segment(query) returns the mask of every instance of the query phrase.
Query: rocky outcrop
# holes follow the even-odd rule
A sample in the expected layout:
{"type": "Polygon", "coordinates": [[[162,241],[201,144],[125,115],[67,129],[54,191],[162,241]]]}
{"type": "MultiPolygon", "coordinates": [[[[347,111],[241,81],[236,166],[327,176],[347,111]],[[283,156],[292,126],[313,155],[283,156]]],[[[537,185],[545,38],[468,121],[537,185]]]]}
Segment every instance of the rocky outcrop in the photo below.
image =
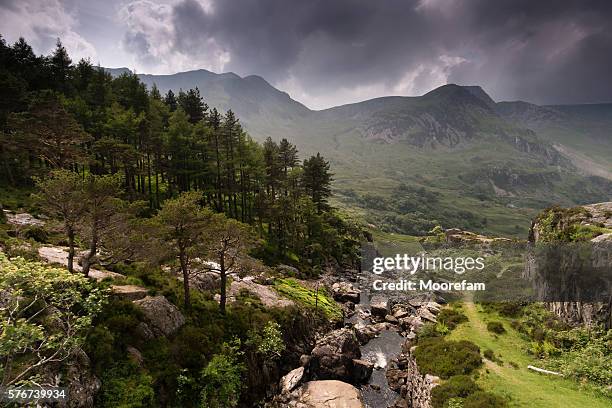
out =
{"type": "Polygon", "coordinates": [[[471,232],[462,230],[457,228],[452,228],[444,231],[444,234],[446,242],[456,244],[481,244],[485,245],[500,242],[509,242],[512,240],[505,238],[493,237],[489,237],[471,232]]]}
{"type": "Polygon", "coordinates": [[[309,381],[292,392],[282,394],[276,397],[269,407],[280,408],[365,408],[360,392],[357,388],[347,383],[335,380],[309,381]]]}
{"type": "Polygon", "coordinates": [[[175,333],[179,328],[185,324],[185,319],[177,307],[171,303],[163,296],[148,296],[142,299],[134,301],[134,305],[141,310],[145,319],[147,328],[142,328],[146,333],[147,329],[156,337],[169,336],[175,333]]]}
{"type": "Polygon", "coordinates": [[[69,398],[59,402],[54,406],[61,408],[90,408],[94,407],[94,397],[101,387],[101,381],[93,374],[90,360],[86,353],[81,349],[77,347],[72,353],[69,358],[61,362],[46,365],[37,373],[38,377],[37,382],[44,386],[64,387],[68,389],[69,398]]]}
{"type": "Polygon", "coordinates": [[[556,207],[545,210],[532,223],[529,236],[530,250],[527,255],[523,277],[531,281],[537,294],[538,300],[545,301],[551,311],[570,324],[580,324],[589,326],[601,324],[608,328],[612,326],[612,202],[607,202],[576,207],[567,209],[556,207]]]}
{"type": "Polygon", "coordinates": [[[346,302],[359,303],[360,299],[360,290],[353,287],[353,285],[347,282],[337,282],[332,285],[332,295],[335,300],[341,302],[346,302]]]}
{"type": "Polygon", "coordinates": [[[11,211],[7,210],[0,210],[3,211],[6,218],[6,222],[13,225],[18,226],[34,226],[41,227],[45,225],[44,221],[35,217],[30,214],[26,213],[15,213],[11,211]]]}
{"type": "Polygon", "coordinates": [[[351,329],[344,328],[332,331],[317,341],[315,346],[311,353],[311,357],[309,368],[312,378],[324,380],[330,379],[343,381],[357,383],[367,380],[363,374],[363,367],[359,364],[356,365],[355,361],[361,359],[361,354],[357,337],[351,329]]]}

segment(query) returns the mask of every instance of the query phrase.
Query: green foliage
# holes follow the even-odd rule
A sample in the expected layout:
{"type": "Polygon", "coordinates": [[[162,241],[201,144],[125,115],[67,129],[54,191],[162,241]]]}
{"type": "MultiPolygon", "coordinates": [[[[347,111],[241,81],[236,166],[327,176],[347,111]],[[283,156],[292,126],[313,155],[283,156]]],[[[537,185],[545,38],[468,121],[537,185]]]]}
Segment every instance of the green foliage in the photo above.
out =
{"type": "Polygon", "coordinates": [[[338,320],[342,319],[342,311],[339,306],[327,292],[324,287],[319,287],[318,290],[308,288],[300,284],[296,279],[289,278],[283,279],[276,279],[274,283],[274,289],[280,294],[299,303],[299,304],[316,309],[323,312],[329,319],[338,320]]]}
{"type": "Polygon", "coordinates": [[[468,341],[447,341],[441,338],[427,338],[419,341],[414,354],[420,368],[425,372],[440,376],[442,378],[448,378],[455,375],[469,374],[482,364],[479,347],[468,341]]]}
{"type": "Polygon", "coordinates": [[[200,395],[200,406],[203,408],[232,408],[237,406],[243,386],[242,378],[245,368],[244,364],[240,360],[242,353],[240,350],[240,342],[234,342],[229,344],[225,343],[223,347],[223,353],[215,355],[202,371],[201,375],[201,379],[203,386],[200,395]]]}
{"type": "Polygon", "coordinates": [[[247,344],[253,346],[257,352],[265,359],[278,359],[286,348],[283,338],[280,326],[276,321],[268,321],[261,332],[261,333],[257,330],[253,330],[249,331],[247,344]]]}
{"type": "Polygon", "coordinates": [[[508,406],[507,401],[501,397],[491,393],[483,391],[476,391],[465,399],[463,406],[463,408],[503,408],[508,406]]]}
{"type": "Polygon", "coordinates": [[[612,330],[579,328],[575,328],[567,331],[554,332],[551,336],[549,345],[547,350],[539,349],[544,357],[549,357],[545,362],[546,368],[560,372],[566,377],[572,378],[581,383],[586,381],[597,386],[604,395],[612,396],[608,387],[612,380],[612,330]]]}
{"type": "MultiPolygon", "coordinates": [[[[473,393],[480,390],[477,384],[468,376],[462,375],[451,376],[447,381],[433,388],[431,392],[432,400],[432,404],[434,408],[440,408],[452,406],[452,403],[448,404],[449,400],[457,398],[461,398],[462,399],[467,397],[473,393]]],[[[460,403],[462,401],[456,401],[456,403],[460,403]]]]}
{"type": "Polygon", "coordinates": [[[114,365],[112,368],[105,371],[102,377],[102,388],[100,393],[97,398],[97,405],[106,408],[147,408],[155,406],[155,393],[153,387],[153,380],[151,376],[143,372],[129,362],[114,365]]]}
{"type": "Polygon", "coordinates": [[[502,334],[506,332],[506,331],[502,323],[503,322],[495,321],[491,321],[487,323],[487,330],[493,333],[498,334],[502,334]]]}
{"type": "Polygon", "coordinates": [[[56,268],[19,258],[9,259],[0,252],[0,292],[3,296],[3,303],[0,312],[0,373],[4,376],[6,385],[18,384],[27,382],[35,376],[40,369],[56,360],[62,361],[70,356],[77,348],[82,346],[93,319],[102,309],[107,295],[106,291],[99,288],[82,275],[75,275],[62,268],[56,268]]]}
{"type": "Polygon", "coordinates": [[[440,311],[437,317],[437,321],[443,323],[447,326],[449,330],[453,330],[456,326],[467,321],[467,317],[459,310],[451,308],[445,308],[440,311]]]}
{"type": "MultiPolygon", "coordinates": [[[[430,322],[423,324],[420,329],[417,333],[417,338],[420,340],[430,338],[440,337],[442,334],[438,329],[438,325],[430,322]]],[[[446,327],[447,329],[448,331],[448,327],[446,327]]]]}

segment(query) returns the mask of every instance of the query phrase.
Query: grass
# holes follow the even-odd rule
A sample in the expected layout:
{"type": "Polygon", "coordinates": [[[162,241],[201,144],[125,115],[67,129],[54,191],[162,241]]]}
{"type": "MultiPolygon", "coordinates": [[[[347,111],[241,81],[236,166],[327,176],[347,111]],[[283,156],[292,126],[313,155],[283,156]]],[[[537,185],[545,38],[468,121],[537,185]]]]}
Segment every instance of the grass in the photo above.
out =
{"type": "Polygon", "coordinates": [[[462,310],[468,318],[468,322],[461,324],[449,334],[448,340],[469,340],[475,343],[483,350],[491,349],[497,357],[504,361],[503,366],[486,359],[485,364],[486,370],[482,370],[477,382],[484,390],[510,397],[510,407],[519,407],[548,408],[553,407],[585,407],[594,408],[610,406],[610,401],[604,397],[596,394],[591,390],[567,379],[539,374],[527,369],[527,365],[541,366],[538,360],[528,355],[525,351],[529,344],[518,332],[511,328],[508,320],[494,313],[485,312],[480,305],[470,302],[466,302],[462,310]],[[487,331],[487,321],[501,321],[507,333],[498,335],[487,331]]]}
{"type": "Polygon", "coordinates": [[[317,309],[323,312],[329,319],[336,320],[342,319],[343,315],[340,307],[327,292],[324,287],[319,287],[318,292],[302,285],[296,279],[290,278],[275,279],[274,285],[274,289],[280,294],[304,306],[317,309]]]}

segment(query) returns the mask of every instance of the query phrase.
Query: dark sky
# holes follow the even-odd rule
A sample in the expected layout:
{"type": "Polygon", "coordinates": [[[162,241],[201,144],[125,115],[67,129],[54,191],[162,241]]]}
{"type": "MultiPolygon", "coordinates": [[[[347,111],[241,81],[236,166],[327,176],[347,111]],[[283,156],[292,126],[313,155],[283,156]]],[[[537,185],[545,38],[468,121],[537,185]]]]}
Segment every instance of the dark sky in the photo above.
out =
{"type": "Polygon", "coordinates": [[[525,100],[537,103],[569,103],[612,102],[612,1],[514,0],[368,0],[107,0],[103,1],[55,0],[0,0],[1,33],[11,42],[23,35],[40,52],[48,52],[59,35],[74,57],[89,56],[93,62],[112,67],[125,66],[144,73],[172,73],[202,67],[217,72],[232,71],[240,75],[258,74],[296,99],[315,109],[386,95],[420,95],[444,83],[479,84],[496,100],[525,100]]]}

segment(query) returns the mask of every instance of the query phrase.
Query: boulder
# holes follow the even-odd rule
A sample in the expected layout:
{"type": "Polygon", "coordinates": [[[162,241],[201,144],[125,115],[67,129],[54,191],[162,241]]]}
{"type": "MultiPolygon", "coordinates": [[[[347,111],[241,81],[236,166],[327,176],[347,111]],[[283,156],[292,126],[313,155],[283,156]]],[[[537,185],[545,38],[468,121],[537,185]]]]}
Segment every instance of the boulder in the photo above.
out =
{"type": "Polygon", "coordinates": [[[219,274],[212,272],[206,272],[201,274],[196,274],[190,281],[190,286],[202,291],[215,291],[219,289],[221,285],[221,280],[219,274]]]}
{"type": "Polygon", "coordinates": [[[377,336],[379,332],[373,325],[366,325],[362,323],[357,323],[354,327],[355,334],[360,344],[363,345],[367,344],[369,341],[377,336]]]}
{"type": "Polygon", "coordinates": [[[113,295],[121,299],[131,301],[142,299],[147,296],[148,292],[146,288],[134,285],[111,285],[111,291],[113,295]]]}
{"type": "Polygon", "coordinates": [[[384,318],[388,313],[388,301],[389,300],[380,298],[381,299],[375,298],[371,302],[370,306],[371,312],[372,315],[377,317],[384,318]]]}
{"type": "Polygon", "coordinates": [[[277,271],[283,276],[297,277],[300,274],[298,269],[289,265],[281,264],[276,267],[277,271]]]}
{"type": "Polygon", "coordinates": [[[406,309],[400,306],[401,307],[394,307],[393,314],[393,316],[397,319],[401,319],[410,316],[411,313],[406,309]]]}
{"type": "Polygon", "coordinates": [[[359,303],[360,297],[360,290],[354,288],[353,285],[347,282],[337,282],[332,285],[332,295],[335,300],[341,302],[346,302],[359,303]]]}
{"type": "Polygon", "coordinates": [[[280,385],[281,393],[288,393],[294,390],[297,386],[302,380],[304,376],[304,367],[300,367],[293,370],[286,375],[282,377],[280,381],[280,385]]]}
{"type": "Polygon", "coordinates": [[[408,317],[400,319],[399,318],[400,325],[403,329],[408,331],[410,330],[414,331],[418,331],[423,325],[424,324],[420,316],[408,316],[408,317]]]}
{"type": "Polygon", "coordinates": [[[374,367],[373,363],[369,361],[358,359],[353,359],[353,371],[352,369],[353,382],[355,384],[362,384],[367,382],[371,375],[374,367]]]}
{"type": "Polygon", "coordinates": [[[435,315],[426,307],[420,307],[417,312],[418,316],[425,320],[435,323],[437,322],[437,319],[435,315]]]}
{"type": "Polygon", "coordinates": [[[144,298],[133,302],[135,306],[141,310],[150,329],[156,337],[169,336],[175,333],[185,323],[185,319],[177,307],[171,303],[163,296],[148,296],[144,298]]]}
{"type": "Polygon", "coordinates": [[[326,379],[335,379],[350,382],[353,377],[353,360],[361,357],[359,343],[355,334],[351,329],[344,328],[332,331],[317,341],[311,353],[310,372],[313,378],[325,380],[326,379]]]}
{"type": "Polygon", "coordinates": [[[365,406],[362,400],[361,395],[359,390],[353,386],[344,382],[332,380],[322,381],[310,381],[302,386],[298,395],[297,401],[309,408],[364,408],[365,406]]]}
{"type": "Polygon", "coordinates": [[[398,324],[399,322],[397,318],[392,315],[386,315],[385,317],[385,321],[390,323],[393,324],[398,324]]]}

